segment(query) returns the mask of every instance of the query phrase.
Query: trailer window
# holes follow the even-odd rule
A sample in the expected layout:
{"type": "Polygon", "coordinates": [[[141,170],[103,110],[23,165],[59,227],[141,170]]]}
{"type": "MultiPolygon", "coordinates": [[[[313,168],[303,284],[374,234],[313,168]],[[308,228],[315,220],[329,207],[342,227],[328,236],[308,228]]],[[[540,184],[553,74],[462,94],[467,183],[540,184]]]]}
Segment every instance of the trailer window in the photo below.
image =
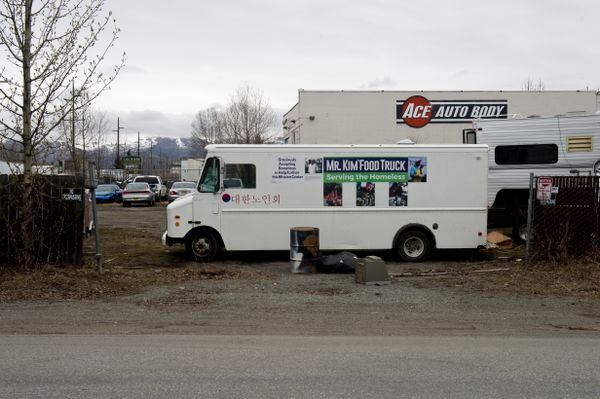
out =
{"type": "Polygon", "coordinates": [[[225,167],[224,177],[223,182],[224,188],[237,189],[252,189],[256,188],[256,167],[252,164],[227,164],[225,167]]]}
{"type": "Polygon", "coordinates": [[[207,160],[200,180],[199,189],[200,192],[216,193],[219,189],[219,162],[217,158],[211,158],[207,160]]]}
{"type": "Polygon", "coordinates": [[[548,164],[557,163],[558,159],[558,146],[555,144],[540,144],[538,145],[517,145],[497,146],[495,149],[495,160],[496,164],[503,165],[534,164],[548,164]]]}

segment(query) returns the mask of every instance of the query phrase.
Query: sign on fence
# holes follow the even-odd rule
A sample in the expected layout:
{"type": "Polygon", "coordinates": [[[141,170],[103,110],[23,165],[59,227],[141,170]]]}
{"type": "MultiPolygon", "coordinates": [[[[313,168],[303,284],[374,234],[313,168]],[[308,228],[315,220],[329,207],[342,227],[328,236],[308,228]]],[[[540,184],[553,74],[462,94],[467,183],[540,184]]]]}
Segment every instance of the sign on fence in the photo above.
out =
{"type": "Polygon", "coordinates": [[[556,202],[556,195],[558,192],[558,187],[552,186],[552,177],[538,177],[537,186],[536,199],[539,200],[542,205],[554,205],[556,202]]]}
{"type": "Polygon", "coordinates": [[[72,202],[81,202],[82,200],[82,190],[78,188],[64,188],[62,191],[62,200],[72,202]]]}

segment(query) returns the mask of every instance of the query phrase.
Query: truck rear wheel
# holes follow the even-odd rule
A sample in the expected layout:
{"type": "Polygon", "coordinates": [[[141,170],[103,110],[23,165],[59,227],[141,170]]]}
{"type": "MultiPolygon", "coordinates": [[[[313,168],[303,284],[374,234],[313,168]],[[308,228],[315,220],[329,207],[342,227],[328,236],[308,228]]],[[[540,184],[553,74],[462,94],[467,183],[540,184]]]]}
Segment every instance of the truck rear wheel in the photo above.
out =
{"type": "Polygon", "coordinates": [[[199,262],[211,262],[216,257],[218,250],[218,243],[214,235],[208,231],[199,231],[190,236],[186,242],[186,249],[192,260],[199,262]]]}
{"type": "Polygon", "coordinates": [[[418,230],[410,230],[402,234],[397,241],[396,246],[397,255],[404,261],[411,262],[420,262],[426,259],[430,252],[431,248],[431,244],[429,239],[426,234],[418,230]]]}

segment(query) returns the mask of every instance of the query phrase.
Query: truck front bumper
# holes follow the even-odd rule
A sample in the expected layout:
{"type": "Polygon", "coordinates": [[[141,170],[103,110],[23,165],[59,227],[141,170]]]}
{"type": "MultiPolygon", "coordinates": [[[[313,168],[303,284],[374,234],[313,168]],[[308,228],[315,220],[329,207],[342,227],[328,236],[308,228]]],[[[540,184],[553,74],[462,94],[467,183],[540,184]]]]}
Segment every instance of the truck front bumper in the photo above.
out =
{"type": "Polygon", "coordinates": [[[184,244],[186,239],[182,238],[175,238],[168,236],[168,231],[165,231],[161,239],[163,247],[164,246],[171,246],[174,244],[184,244]]]}

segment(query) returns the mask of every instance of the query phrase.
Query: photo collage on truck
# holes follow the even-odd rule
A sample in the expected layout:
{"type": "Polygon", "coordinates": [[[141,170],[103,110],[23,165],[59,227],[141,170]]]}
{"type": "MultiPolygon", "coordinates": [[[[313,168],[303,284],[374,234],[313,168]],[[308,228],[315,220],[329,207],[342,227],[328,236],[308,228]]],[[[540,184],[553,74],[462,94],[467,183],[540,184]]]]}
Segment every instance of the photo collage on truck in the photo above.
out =
{"type": "MultiPolygon", "coordinates": [[[[359,157],[312,156],[280,155],[273,160],[272,181],[278,183],[296,181],[322,181],[323,189],[323,206],[330,207],[354,206],[359,207],[375,207],[377,195],[384,195],[381,186],[385,186],[386,203],[388,207],[409,207],[409,186],[414,183],[426,183],[428,176],[427,156],[397,157],[386,156],[380,157],[369,156],[359,157]],[[354,193],[348,193],[351,186],[354,193]]],[[[385,202],[381,201],[379,207],[385,202]]]]}
{"type": "Polygon", "coordinates": [[[323,206],[343,206],[343,183],[353,183],[356,190],[356,207],[375,207],[376,185],[381,184],[387,185],[388,199],[388,206],[393,207],[408,206],[408,188],[410,183],[421,183],[427,181],[427,157],[326,157],[321,159],[313,159],[307,160],[307,165],[317,164],[322,165],[323,181],[323,206]]]}

